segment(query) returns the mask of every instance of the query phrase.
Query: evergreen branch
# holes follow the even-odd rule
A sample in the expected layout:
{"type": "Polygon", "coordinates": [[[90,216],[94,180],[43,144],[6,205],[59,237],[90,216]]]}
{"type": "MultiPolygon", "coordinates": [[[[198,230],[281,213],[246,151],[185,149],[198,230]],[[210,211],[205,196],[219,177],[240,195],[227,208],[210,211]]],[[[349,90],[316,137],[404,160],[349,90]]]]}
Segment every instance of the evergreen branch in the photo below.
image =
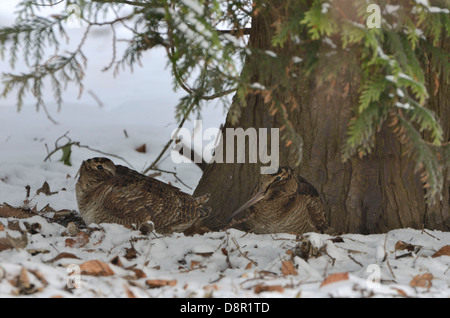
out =
{"type": "Polygon", "coordinates": [[[147,2],[142,2],[126,0],[92,0],[92,2],[103,3],[123,4],[126,4],[132,6],[146,7],[150,7],[151,5],[151,3],[147,2]]]}
{"type": "MultiPolygon", "coordinates": [[[[230,89],[210,95],[207,95],[199,94],[192,89],[188,87],[179,74],[177,70],[177,66],[172,61],[172,70],[175,78],[180,87],[190,95],[195,95],[198,99],[203,100],[213,100],[230,94],[236,92],[237,89],[235,88],[230,89]]],[[[169,50],[167,53],[170,54],[169,50]]]]}
{"type": "Polygon", "coordinates": [[[441,146],[443,139],[443,130],[436,116],[433,112],[417,103],[415,100],[408,95],[406,95],[406,100],[414,106],[408,109],[404,112],[408,115],[410,122],[416,122],[419,126],[419,131],[422,132],[427,131],[431,134],[432,141],[431,143],[435,146],[441,146]]]}
{"type": "Polygon", "coordinates": [[[61,0],[57,2],[53,3],[52,0],[48,0],[51,2],[48,4],[42,3],[38,3],[36,2],[32,4],[39,7],[53,6],[57,5],[65,1],[66,0],[61,0]]]}
{"type": "Polygon", "coordinates": [[[132,19],[134,17],[134,13],[132,13],[130,14],[122,17],[118,17],[115,19],[110,21],[98,22],[94,22],[87,19],[83,17],[80,18],[89,25],[92,26],[100,26],[111,25],[111,26],[118,23],[122,23],[126,20],[132,19]]]}
{"type": "Polygon", "coordinates": [[[46,18],[38,16],[24,20],[11,27],[0,28],[0,44],[3,48],[9,38],[12,42],[10,62],[12,68],[14,68],[17,57],[17,53],[21,45],[23,49],[23,56],[26,63],[30,66],[29,57],[33,56],[35,60],[33,64],[39,64],[43,55],[43,46],[45,42],[56,45],[58,48],[58,42],[55,34],[54,27],[58,27],[61,34],[66,35],[61,23],[67,19],[67,16],[58,16],[53,19],[46,18]]]}
{"type": "Polygon", "coordinates": [[[411,122],[404,117],[401,113],[397,113],[396,116],[398,120],[398,126],[397,130],[394,129],[401,143],[407,145],[410,149],[409,154],[413,155],[415,163],[415,168],[416,172],[421,171],[421,180],[425,189],[427,190],[425,196],[429,204],[434,204],[436,201],[436,196],[438,196],[438,200],[442,200],[442,190],[444,179],[443,181],[442,167],[440,166],[438,158],[435,152],[436,148],[428,146],[420,134],[414,127],[411,122]]]}

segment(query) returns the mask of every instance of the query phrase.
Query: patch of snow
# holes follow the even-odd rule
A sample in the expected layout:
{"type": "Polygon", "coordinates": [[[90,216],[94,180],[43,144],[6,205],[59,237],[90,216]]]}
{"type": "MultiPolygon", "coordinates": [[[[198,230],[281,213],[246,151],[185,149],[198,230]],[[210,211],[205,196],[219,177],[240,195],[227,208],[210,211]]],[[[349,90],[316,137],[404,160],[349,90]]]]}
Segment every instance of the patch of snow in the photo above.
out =
{"type": "Polygon", "coordinates": [[[321,13],[324,14],[325,14],[329,11],[328,10],[331,6],[331,4],[326,2],[325,2],[323,3],[322,4],[321,9],[321,13]]]}
{"type": "Polygon", "coordinates": [[[428,10],[432,13],[442,13],[449,14],[450,12],[450,10],[446,8],[434,7],[429,7],[428,10]]]}
{"type": "Polygon", "coordinates": [[[323,40],[323,42],[327,44],[334,49],[338,48],[337,47],[331,39],[327,37],[324,37],[323,40]]]}
{"type": "Polygon", "coordinates": [[[196,0],[181,0],[181,2],[192,10],[199,15],[202,15],[203,13],[203,7],[202,7],[200,2],[196,0]]]}
{"type": "Polygon", "coordinates": [[[278,57],[277,56],[277,54],[275,52],[268,50],[263,51],[266,52],[264,53],[274,58],[278,57]]]}
{"type": "Polygon", "coordinates": [[[382,58],[384,60],[389,61],[390,59],[388,55],[386,55],[380,46],[377,46],[377,52],[381,59],[382,58]]]}
{"type": "Polygon", "coordinates": [[[398,87],[396,92],[399,97],[402,98],[405,96],[403,92],[400,88],[399,89],[398,87]]]}
{"type": "Polygon", "coordinates": [[[297,56],[294,56],[292,59],[295,64],[300,63],[304,60],[303,59],[297,56]]]}
{"type": "Polygon", "coordinates": [[[396,102],[395,105],[397,107],[405,109],[409,109],[407,110],[414,108],[408,103],[406,103],[396,102]]]}
{"type": "Polygon", "coordinates": [[[395,76],[391,75],[387,75],[385,76],[386,80],[387,80],[391,82],[396,83],[396,79],[395,76]]]}
{"type": "Polygon", "coordinates": [[[400,7],[400,5],[394,5],[386,4],[384,8],[385,12],[389,14],[391,14],[397,11],[400,7]]]}

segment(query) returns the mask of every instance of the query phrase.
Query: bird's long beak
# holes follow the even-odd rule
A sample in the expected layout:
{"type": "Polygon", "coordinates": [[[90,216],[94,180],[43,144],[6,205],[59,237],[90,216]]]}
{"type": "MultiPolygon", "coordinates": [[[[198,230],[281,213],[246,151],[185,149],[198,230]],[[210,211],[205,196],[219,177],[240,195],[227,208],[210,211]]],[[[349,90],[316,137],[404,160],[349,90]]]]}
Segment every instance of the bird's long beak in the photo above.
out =
{"type": "Polygon", "coordinates": [[[260,191],[239,208],[229,217],[227,221],[229,222],[234,218],[247,209],[255,204],[261,200],[265,197],[265,193],[264,191],[260,191]]]}

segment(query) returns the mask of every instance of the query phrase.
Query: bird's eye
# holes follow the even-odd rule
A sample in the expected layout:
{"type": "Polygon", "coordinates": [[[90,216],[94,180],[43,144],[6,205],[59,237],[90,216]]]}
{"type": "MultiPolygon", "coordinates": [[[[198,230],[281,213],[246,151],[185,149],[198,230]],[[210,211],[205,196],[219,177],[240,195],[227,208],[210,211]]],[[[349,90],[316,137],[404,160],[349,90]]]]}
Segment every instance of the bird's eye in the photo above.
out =
{"type": "Polygon", "coordinates": [[[97,165],[96,169],[97,167],[97,170],[102,171],[103,170],[103,166],[101,165],[97,165]]]}
{"type": "Polygon", "coordinates": [[[275,181],[279,181],[283,178],[281,176],[277,176],[275,180],[275,181]]]}

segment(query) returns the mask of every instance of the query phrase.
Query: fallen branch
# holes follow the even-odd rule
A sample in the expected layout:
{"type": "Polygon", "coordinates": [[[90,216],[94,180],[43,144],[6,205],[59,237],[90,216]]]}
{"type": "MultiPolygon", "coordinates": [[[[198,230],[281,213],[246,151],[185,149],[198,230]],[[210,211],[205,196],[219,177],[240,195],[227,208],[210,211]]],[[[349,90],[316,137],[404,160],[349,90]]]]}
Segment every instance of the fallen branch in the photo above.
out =
{"type": "MultiPolygon", "coordinates": [[[[45,162],[50,159],[52,155],[61,150],[62,150],[67,147],[78,146],[76,147],[87,149],[101,154],[107,156],[113,157],[119,159],[123,161],[132,168],[133,168],[131,164],[125,159],[123,157],[92,148],[86,145],[82,145],[77,141],[73,142],[67,135],[68,135],[69,131],[62,136],[58,138],[55,142],[55,149],[47,154],[47,155],[44,160],[44,162],[45,162]],[[65,137],[68,141],[68,142],[62,146],[58,146],[58,142],[65,137]]],[[[48,153],[48,148],[47,144],[45,144],[45,145],[48,153]]]]}

